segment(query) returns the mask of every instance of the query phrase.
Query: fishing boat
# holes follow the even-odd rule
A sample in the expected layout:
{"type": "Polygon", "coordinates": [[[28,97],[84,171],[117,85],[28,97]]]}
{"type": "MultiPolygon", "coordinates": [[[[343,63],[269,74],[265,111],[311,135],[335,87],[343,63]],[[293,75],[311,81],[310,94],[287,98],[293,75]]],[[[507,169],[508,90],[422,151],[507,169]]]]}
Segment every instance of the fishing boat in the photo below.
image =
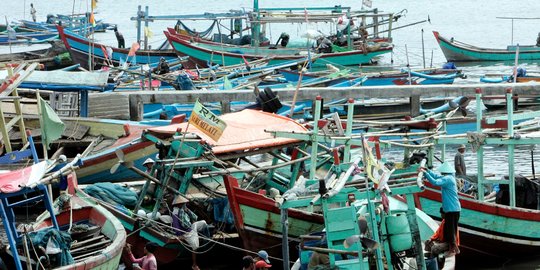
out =
{"type": "MultiPolygon", "coordinates": [[[[225,194],[225,189],[221,180],[211,175],[206,176],[201,173],[206,170],[215,171],[223,171],[223,165],[233,170],[238,166],[230,165],[232,161],[240,158],[244,159],[250,156],[273,152],[296,144],[298,140],[282,138],[276,138],[265,132],[265,128],[284,130],[306,131],[304,127],[290,119],[272,114],[254,110],[244,110],[240,112],[226,114],[220,117],[228,125],[220,139],[216,141],[194,126],[187,123],[180,123],[175,125],[151,128],[142,136],[154,147],[158,146],[160,153],[151,172],[145,173],[133,167],[132,163],[125,160],[123,149],[116,150],[119,162],[110,170],[114,172],[121,167],[135,171],[147,180],[141,190],[136,206],[126,211],[126,208],[113,205],[109,202],[102,204],[118,217],[128,231],[132,232],[127,241],[142,248],[140,244],[150,240],[160,246],[155,254],[159,263],[166,263],[175,259],[177,255],[183,256],[189,254],[185,248],[186,243],[177,235],[177,231],[169,224],[158,222],[158,210],[164,203],[168,202],[159,191],[167,189],[169,193],[179,196],[184,196],[193,202],[215,198],[223,198],[225,194]],[[145,196],[152,196],[148,189],[151,183],[156,185],[153,195],[156,200],[149,203],[142,200],[145,196]],[[181,169],[171,176],[169,175],[171,169],[181,169]],[[141,210],[145,213],[143,218],[146,222],[141,222],[141,210]],[[179,130],[187,130],[188,134],[184,136],[179,130]],[[151,220],[152,226],[145,225],[147,220],[151,220]],[[156,175],[159,179],[155,178],[151,175],[156,175]]],[[[239,172],[237,176],[243,174],[239,172]]]]}
{"type": "Polygon", "coordinates": [[[10,269],[22,270],[24,264],[28,270],[45,265],[52,269],[116,269],[119,264],[123,248],[126,241],[126,233],[120,222],[115,217],[78,188],[73,168],[77,164],[71,163],[50,175],[45,176],[46,172],[52,168],[46,160],[34,165],[18,170],[0,174],[1,190],[0,196],[3,202],[1,210],[3,224],[11,247],[8,253],[14,258],[14,263],[10,264],[10,269]],[[43,201],[47,211],[38,217],[35,222],[24,226],[23,232],[16,228],[12,207],[28,204],[28,203],[43,201]],[[48,194],[46,185],[59,177],[67,177],[67,192],[59,197],[58,201],[53,204],[48,194]],[[54,248],[59,249],[60,253],[47,253],[43,251],[50,249],[49,245],[54,248]],[[13,201],[22,195],[26,195],[25,200],[13,201]]]}
{"type": "MultiPolygon", "coordinates": [[[[138,64],[147,64],[158,63],[162,57],[166,60],[173,60],[178,58],[175,52],[171,50],[137,50],[137,48],[112,48],[112,55],[108,56],[107,49],[109,46],[93,42],[84,37],[67,30],[60,26],[57,26],[58,32],[64,44],[70,53],[74,63],[79,63],[84,69],[89,69],[89,58],[92,67],[100,68],[105,62],[110,61],[114,66],[118,66],[123,62],[129,61],[133,62],[135,57],[138,64]],[[134,57],[130,55],[130,50],[133,50],[134,57]]],[[[193,66],[185,66],[190,68],[193,66]]]]}
{"type": "MultiPolygon", "coordinates": [[[[318,168],[322,167],[317,159],[325,159],[324,156],[311,156],[309,178],[301,176],[297,178],[293,175],[289,180],[290,187],[283,194],[273,191],[267,187],[252,191],[241,188],[234,176],[226,176],[225,183],[231,209],[235,217],[235,224],[246,249],[253,250],[263,249],[276,256],[284,258],[284,268],[288,269],[289,250],[287,246],[295,246],[302,238],[315,239],[309,234],[326,229],[327,249],[309,249],[326,253],[346,254],[355,256],[339,259],[330,259],[330,264],[345,269],[370,269],[363,259],[362,248],[357,245],[353,248],[343,247],[343,241],[350,236],[359,234],[357,220],[358,214],[368,216],[368,223],[375,242],[381,242],[389,265],[391,260],[387,254],[407,250],[415,246],[416,250],[423,250],[421,242],[430,238],[437,228],[437,224],[424,213],[414,208],[412,195],[422,190],[422,184],[415,168],[419,165],[401,168],[391,172],[384,181],[376,180],[378,187],[370,187],[367,178],[372,179],[373,172],[379,170],[386,171],[374,158],[370,151],[363,154],[349,152],[351,145],[345,144],[345,153],[342,160],[339,153],[340,144],[350,140],[352,128],[352,102],[349,107],[349,118],[345,137],[341,140],[338,134],[319,133],[318,128],[314,127],[312,132],[270,132],[278,137],[288,137],[312,141],[311,153],[317,153],[318,145],[324,144],[325,136],[333,140],[332,146],[325,150],[330,157],[326,158],[327,164],[331,164],[329,169],[322,172],[318,168]],[[397,231],[384,226],[393,227],[382,220],[401,219],[403,223],[399,227],[403,230],[409,223],[414,240],[389,240],[397,231]],[[344,205],[350,195],[356,196],[358,206],[344,205]],[[401,199],[390,199],[384,194],[387,186],[393,196],[402,195],[401,199]],[[388,210],[375,210],[382,206],[376,205],[388,198],[391,202],[384,207],[388,210]],[[361,169],[354,168],[363,168],[367,175],[363,179],[361,169]],[[380,219],[373,216],[381,214],[380,219]],[[409,203],[404,203],[404,196],[409,203]],[[377,200],[380,195],[383,199],[377,200]],[[398,248],[401,243],[405,245],[398,248]]],[[[298,254],[292,247],[291,259],[299,257],[304,264],[310,255],[298,254]]],[[[424,259],[422,252],[413,253],[418,264],[422,266],[424,259]]],[[[446,269],[453,269],[454,263],[452,257],[445,265],[446,269]]],[[[366,147],[367,141],[359,140],[351,144],[366,147]]],[[[321,109],[319,99],[316,111],[321,109]]],[[[302,245],[300,249],[309,250],[306,246],[302,245]]],[[[381,253],[377,253],[378,259],[382,259],[381,253]]],[[[320,121],[317,114],[315,121],[320,121]]]]}
{"type": "Polygon", "coordinates": [[[57,38],[59,34],[50,32],[42,31],[44,32],[29,32],[17,33],[14,38],[7,34],[3,35],[0,35],[0,45],[12,45],[28,43],[28,44],[35,43],[41,43],[45,42],[50,41],[57,38]]]}
{"type": "MultiPolygon", "coordinates": [[[[538,117],[538,112],[517,113],[513,115],[512,94],[510,90],[506,95],[507,113],[504,117],[483,118],[481,105],[477,103],[476,112],[478,120],[483,119],[477,127],[476,132],[469,132],[470,136],[475,137],[479,134],[486,136],[483,142],[472,143],[477,152],[478,177],[476,197],[468,194],[460,194],[460,200],[462,208],[459,223],[462,252],[465,256],[486,257],[492,260],[518,258],[522,258],[537,254],[540,250],[540,235],[537,230],[523,229],[538,227],[540,210],[535,202],[534,205],[520,203],[516,198],[520,198],[517,193],[518,187],[529,183],[533,186],[529,190],[538,190],[538,180],[533,178],[518,179],[514,172],[514,161],[513,150],[516,145],[539,144],[538,119],[533,120],[530,124],[525,125],[525,121],[517,125],[516,122],[527,117],[538,117]],[[484,159],[484,145],[503,144],[508,147],[508,179],[485,179],[483,164],[487,163],[484,159]],[[507,185],[509,197],[507,205],[484,201],[486,186],[490,189],[493,184],[507,185]],[[518,127],[523,130],[518,132],[518,127]],[[520,136],[514,136],[519,132],[520,136]]],[[[435,219],[440,220],[439,209],[441,205],[441,194],[438,188],[428,185],[425,191],[418,194],[418,205],[422,210],[435,219]]],[[[469,143],[466,135],[451,137],[443,136],[435,142],[440,145],[469,143]]],[[[476,99],[482,99],[482,92],[477,90],[476,99]]],[[[537,200],[536,196],[532,196],[532,201],[537,200]]]]}
{"type": "MultiPolygon", "coordinates": [[[[270,64],[273,64],[295,59],[304,58],[309,54],[306,50],[281,48],[277,49],[273,49],[261,47],[252,47],[238,46],[223,44],[214,44],[191,41],[179,35],[166,31],[165,34],[171,45],[180,56],[188,56],[198,60],[199,64],[205,65],[209,58],[211,62],[223,65],[233,65],[243,63],[246,59],[251,61],[265,57],[272,56],[270,64]]],[[[341,65],[355,65],[372,63],[370,62],[376,56],[393,51],[391,45],[387,47],[381,47],[372,51],[352,50],[348,50],[341,52],[326,53],[318,55],[319,61],[315,62],[313,66],[324,65],[319,63],[323,62],[328,63],[335,63],[341,65]]]]}
{"type": "MultiPolygon", "coordinates": [[[[516,51],[518,50],[518,46],[512,45],[509,46],[505,49],[498,49],[484,48],[471,45],[458,41],[452,38],[447,38],[440,35],[438,31],[432,31],[448,62],[449,61],[455,62],[466,61],[514,61],[516,57],[516,51]]],[[[540,47],[532,45],[525,46],[519,45],[519,50],[518,59],[521,60],[540,60],[540,47]]]]}
{"type": "MultiPolygon", "coordinates": [[[[436,69],[411,71],[410,77],[407,70],[379,73],[356,73],[344,70],[341,72],[349,72],[348,76],[353,78],[360,76],[364,76],[367,78],[360,85],[365,86],[400,85],[419,85],[442,84],[452,84],[456,78],[464,78],[463,73],[459,70],[436,69]]],[[[297,82],[300,76],[299,72],[285,69],[280,69],[279,71],[288,82],[297,82]]],[[[315,78],[328,73],[328,72],[323,71],[321,72],[308,72],[302,74],[302,80],[315,78]]]]}

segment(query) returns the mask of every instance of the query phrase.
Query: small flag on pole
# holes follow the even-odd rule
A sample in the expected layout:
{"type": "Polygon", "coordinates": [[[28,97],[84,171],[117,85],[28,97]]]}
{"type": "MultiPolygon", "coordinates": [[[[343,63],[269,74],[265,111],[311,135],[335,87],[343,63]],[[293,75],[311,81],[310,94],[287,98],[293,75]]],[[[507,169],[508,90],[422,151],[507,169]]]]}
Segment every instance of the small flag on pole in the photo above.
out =
{"type": "Polygon", "coordinates": [[[188,123],[196,127],[206,135],[212,139],[217,142],[221,136],[227,125],[226,123],[205,107],[197,100],[195,104],[188,123]]]}
{"type": "Polygon", "coordinates": [[[94,28],[96,25],[94,14],[92,11],[90,15],[89,21],[92,25],[94,28]]]}
{"type": "Polygon", "coordinates": [[[98,0],[92,0],[91,3],[91,9],[96,9],[97,8],[97,4],[98,0]]]}
{"type": "Polygon", "coordinates": [[[153,33],[149,27],[145,27],[144,29],[144,33],[147,38],[151,39],[153,37],[153,33]]]}
{"type": "Polygon", "coordinates": [[[60,138],[65,128],[65,125],[54,111],[47,102],[38,95],[39,104],[40,108],[41,126],[41,133],[42,143],[49,149],[50,149],[49,145],[55,140],[60,138]]]}

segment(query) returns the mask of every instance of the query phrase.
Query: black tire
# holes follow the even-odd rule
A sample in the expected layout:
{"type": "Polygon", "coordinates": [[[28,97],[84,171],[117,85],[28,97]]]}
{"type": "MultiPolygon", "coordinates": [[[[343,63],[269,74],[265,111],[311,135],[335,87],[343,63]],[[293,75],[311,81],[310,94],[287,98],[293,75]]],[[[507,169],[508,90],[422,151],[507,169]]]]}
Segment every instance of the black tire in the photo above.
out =
{"type": "Polygon", "coordinates": [[[271,103],[275,110],[274,112],[276,112],[283,107],[282,103],[280,101],[278,96],[273,92],[271,88],[267,87],[265,89],[264,87],[264,92],[269,99],[268,102],[271,103]]]}
{"type": "Polygon", "coordinates": [[[262,111],[271,113],[276,111],[271,102],[269,102],[270,98],[268,98],[268,97],[264,91],[262,92],[260,92],[257,98],[257,100],[259,103],[261,107],[262,111]]]}

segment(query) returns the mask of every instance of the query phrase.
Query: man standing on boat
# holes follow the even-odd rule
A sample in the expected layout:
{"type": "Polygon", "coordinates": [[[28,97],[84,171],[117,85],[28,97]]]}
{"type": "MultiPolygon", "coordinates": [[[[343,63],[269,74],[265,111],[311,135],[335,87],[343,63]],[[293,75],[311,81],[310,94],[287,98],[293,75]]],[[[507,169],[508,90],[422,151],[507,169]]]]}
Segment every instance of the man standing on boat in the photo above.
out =
{"type": "Polygon", "coordinates": [[[33,22],[36,22],[36,12],[37,12],[33,5],[33,3],[30,4],[31,7],[30,11],[32,18],[33,22]]]}
{"type": "Polygon", "coordinates": [[[118,42],[118,48],[125,48],[125,41],[123,36],[118,30],[116,26],[114,29],[114,31],[115,35],[118,42]]]}
{"type": "Polygon", "coordinates": [[[540,33],[538,33],[538,36],[536,42],[536,46],[539,47],[540,47],[540,33]]]}
{"type": "Polygon", "coordinates": [[[466,178],[467,173],[466,172],[466,167],[463,154],[465,153],[466,147],[464,144],[461,144],[458,149],[458,151],[455,156],[454,159],[454,167],[456,172],[456,176],[459,177],[466,178]]]}
{"type": "Polygon", "coordinates": [[[424,172],[423,176],[432,184],[440,187],[442,196],[442,207],[444,214],[444,220],[443,231],[444,241],[449,244],[449,250],[447,255],[450,256],[455,255],[460,253],[459,249],[456,243],[458,226],[458,222],[460,217],[461,206],[459,201],[456,180],[454,175],[455,171],[449,163],[445,162],[439,167],[438,171],[442,174],[439,175],[432,171],[425,168],[420,168],[420,171],[424,172]]]}

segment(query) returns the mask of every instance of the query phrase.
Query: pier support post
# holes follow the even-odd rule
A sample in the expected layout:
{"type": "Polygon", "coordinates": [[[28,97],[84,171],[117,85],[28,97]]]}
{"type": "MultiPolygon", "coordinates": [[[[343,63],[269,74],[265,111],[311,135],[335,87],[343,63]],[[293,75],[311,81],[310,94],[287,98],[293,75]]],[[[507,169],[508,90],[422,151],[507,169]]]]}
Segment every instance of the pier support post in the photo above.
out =
{"type": "Polygon", "coordinates": [[[142,96],[137,94],[132,94],[130,95],[129,96],[129,104],[130,116],[130,120],[135,121],[140,121],[143,119],[143,115],[144,107],[143,109],[144,104],[143,103],[142,96]]]}
{"type": "Polygon", "coordinates": [[[420,113],[420,95],[412,95],[410,98],[410,104],[411,112],[410,112],[412,117],[418,116],[420,113]]]}
{"type": "MultiPolygon", "coordinates": [[[[478,186],[477,184],[478,192],[478,199],[483,202],[484,198],[484,173],[483,166],[484,150],[483,145],[480,145],[477,150],[477,175],[478,186]]],[[[476,116],[477,114],[476,129],[477,133],[482,133],[481,121],[482,123],[482,89],[476,88],[475,93],[476,91],[476,116]]]]}
{"type": "Polygon", "coordinates": [[[290,269],[289,258],[289,253],[288,232],[288,213],[286,208],[281,208],[281,213],[282,233],[282,248],[283,264],[283,268],[284,270],[288,270],[290,269]]]}
{"type": "Polygon", "coordinates": [[[231,111],[231,107],[230,102],[231,101],[224,100],[220,101],[221,107],[221,114],[228,113],[232,112],[231,111]]]}

